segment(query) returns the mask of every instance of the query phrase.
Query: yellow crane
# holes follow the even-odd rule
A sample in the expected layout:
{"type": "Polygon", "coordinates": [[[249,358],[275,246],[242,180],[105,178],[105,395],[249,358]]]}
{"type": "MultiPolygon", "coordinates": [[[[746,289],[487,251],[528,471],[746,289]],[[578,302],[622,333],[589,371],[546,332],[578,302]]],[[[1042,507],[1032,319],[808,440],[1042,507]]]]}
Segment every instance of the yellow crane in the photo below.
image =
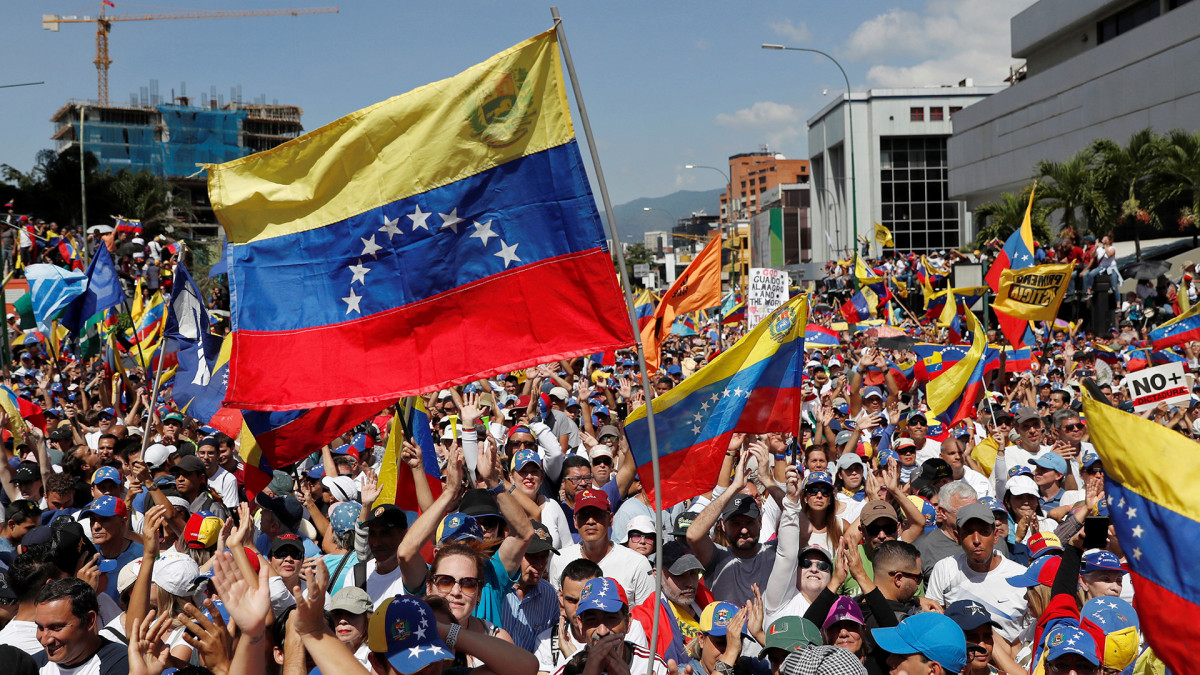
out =
{"type": "Polygon", "coordinates": [[[97,27],[95,64],[98,77],[98,103],[103,106],[108,105],[108,69],[112,62],[109,56],[109,34],[112,22],[187,19],[224,18],[235,18],[288,15],[293,16],[316,14],[338,13],[338,7],[297,8],[262,10],[226,10],[183,12],[160,14],[132,14],[110,15],[105,12],[109,3],[102,2],[98,16],[57,15],[49,14],[43,15],[43,28],[55,32],[59,31],[59,23],[95,23],[97,27]]]}

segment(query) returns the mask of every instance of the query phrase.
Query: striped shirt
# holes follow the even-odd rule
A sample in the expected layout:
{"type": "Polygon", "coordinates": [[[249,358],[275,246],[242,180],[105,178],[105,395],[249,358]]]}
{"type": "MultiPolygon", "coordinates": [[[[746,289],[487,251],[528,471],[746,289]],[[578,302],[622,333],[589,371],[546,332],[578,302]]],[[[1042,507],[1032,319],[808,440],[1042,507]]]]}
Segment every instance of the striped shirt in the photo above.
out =
{"type": "Polygon", "coordinates": [[[543,579],[520,599],[514,588],[505,595],[501,613],[501,625],[510,635],[516,645],[531,652],[538,646],[538,634],[556,624],[559,618],[560,610],[557,592],[550,583],[543,579]]]}

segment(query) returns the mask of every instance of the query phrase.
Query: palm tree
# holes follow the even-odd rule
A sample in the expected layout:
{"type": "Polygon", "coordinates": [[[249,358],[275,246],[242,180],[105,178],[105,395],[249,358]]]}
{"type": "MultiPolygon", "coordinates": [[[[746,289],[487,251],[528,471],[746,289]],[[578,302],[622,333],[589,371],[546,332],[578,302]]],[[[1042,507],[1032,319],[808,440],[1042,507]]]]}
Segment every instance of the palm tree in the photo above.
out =
{"type": "Polygon", "coordinates": [[[1181,209],[1178,220],[1181,230],[1196,223],[1200,216],[1200,132],[1191,133],[1176,128],[1167,134],[1162,149],[1162,163],[1160,169],[1161,185],[1169,198],[1184,198],[1188,204],[1181,209]]]}
{"type": "MultiPolygon", "coordinates": [[[[1002,193],[1000,200],[981,204],[973,211],[977,222],[981,222],[977,237],[977,245],[982,246],[985,242],[995,238],[1005,241],[1011,233],[1021,226],[1029,203],[1031,186],[1024,189],[1020,194],[1002,193]]],[[[1031,212],[1031,224],[1035,238],[1044,247],[1052,240],[1048,218],[1051,209],[1038,200],[1035,200],[1031,212]]]]}
{"type": "Polygon", "coordinates": [[[1061,228],[1080,234],[1080,225],[1084,225],[1083,230],[1092,229],[1093,225],[1107,218],[1109,206],[1102,189],[1097,183],[1094,169],[1095,153],[1088,147],[1063,162],[1041,161],[1036,166],[1035,175],[1040,181],[1037,191],[1037,199],[1044,203],[1050,212],[1062,211],[1061,228]],[[1084,218],[1078,219],[1081,211],[1084,218]]]}
{"type": "MultiPolygon", "coordinates": [[[[1157,229],[1163,228],[1156,209],[1166,197],[1157,178],[1162,164],[1164,141],[1148,128],[1134,133],[1124,147],[1109,139],[1099,139],[1093,143],[1092,148],[1098,159],[1097,178],[1110,204],[1121,204],[1118,220],[1126,224],[1134,225],[1135,243],[1137,259],[1141,259],[1140,228],[1149,225],[1157,229]]],[[[1110,219],[1105,224],[1109,233],[1116,223],[1110,219]]]]}
{"type": "Polygon", "coordinates": [[[192,215],[191,205],[186,198],[177,193],[170,182],[145,170],[135,172],[123,169],[114,174],[109,174],[108,190],[121,215],[140,220],[147,229],[147,236],[153,236],[167,225],[189,219],[192,215]]]}

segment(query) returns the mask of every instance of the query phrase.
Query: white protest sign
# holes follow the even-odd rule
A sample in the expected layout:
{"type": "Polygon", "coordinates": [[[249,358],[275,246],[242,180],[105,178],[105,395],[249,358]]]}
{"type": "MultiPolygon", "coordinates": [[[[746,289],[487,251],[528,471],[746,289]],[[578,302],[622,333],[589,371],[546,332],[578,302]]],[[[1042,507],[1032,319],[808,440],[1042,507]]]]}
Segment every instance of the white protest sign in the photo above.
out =
{"type": "Polygon", "coordinates": [[[746,306],[747,330],[751,329],[788,299],[788,274],[781,270],[770,268],[750,268],[748,292],[746,306]]]}
{"type": "Polygon", "coordinates": [[[1141,370],[1127,375],[1124,382],[1133,403],[1135,411],[1139,412],[1155,408],[1161,401],[1170,405],[1190,401],[1190,391],[1183,364],[1175,362],[1164,365],[1141,370]]]}

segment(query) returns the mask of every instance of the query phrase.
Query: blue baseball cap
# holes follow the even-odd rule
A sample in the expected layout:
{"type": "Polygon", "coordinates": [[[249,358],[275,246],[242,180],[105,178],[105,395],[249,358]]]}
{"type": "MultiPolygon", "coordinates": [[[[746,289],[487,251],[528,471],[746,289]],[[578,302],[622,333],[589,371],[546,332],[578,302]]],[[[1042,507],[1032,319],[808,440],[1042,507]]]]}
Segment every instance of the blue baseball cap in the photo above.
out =
{"type": "Polygon", "coordinates": [[[419,598],[399,595],[386,600],[373,612],[367,628],[367,643],[370,651],[386,656],[388,663],[399,672],[408,675],[418,672],[435,662],[453,661],[454,657],[438,634],[435,617],[427,604],[419,598]]]}
{"type": "Polygon", "coordinates": [[[512,470],[517,471],[532,463],[543,469],[543,466],[540,457],[536,451],[529,449],[523,449],[514,454],[512,465],[512,470]]]}
{"type": "Polygon", "coordinates": [[[823,471],[811,471],[805,476],[804,483],[804,488],[817,483],[823,483],[832,487],[834,483],[832,476],[827,472],[823,471]]]}
{"type": "Polygon", "coordinates": [[[1069,625],[1060,625],[1048,635],[1046,639],[1047,651],[1046,660],[1048,664],[1066,655],[1071,654],[1079,655],[1094,666],[1100,666],[1094,639],[1088,633],[1077,627],[1069,625]]]}
{"type": "Polygon", "coordinates": [[[1095,464],[1102,461],[1096,452],[1088,451],[1083,454],[1081,460],[1081,464],[1083,468],[1089,468],[1095,464]]]}
{"type": "Polygon", "coordinates": [[[1086,574],[1098,571],[1114,571],[1123,573],[1127,572],[1116,555],[1109,551],[1105,550],[1095,550],[1084,554],[1082,561],[1081,574],[1086,574]]]}
{"type": "Polygon", "coordinates": [[[347,532],[353,529],[363,507],[359,502],[338,502],[329,508],[329,521],[335,535],[341,537],[347,532]]]}
{"type": "Polygon", "coordinates": [[[978,499],[978,502],[983,504],[989,508],[993,513],[1006,513],[1005,507],[995,497],[989,496],[985,496],[978,499]]]}
{"type": "Polygon", "coordinates": [[[863,389],[861,398],[865,401],[867,399],[874,396],[884,400],[886,399],[880,387],[876,386],[868,386],[863,389]]]}
{"type": "Polygon", "coordinates": [[[472,540],[481,542],[484,538],[483,531],[477,520],[472,516],[459,512],[455,512],[444,517],[437,530],[436,539],[439,544],[450,542],[472,540]]]}
{"type": "Polygon", "coordinates": [[[834,410],[840,414],[844,415],[848,415],[850,409],[848,403],[842,403],[834,406],[834,410]]]}
{"type": "Polygon", "coordinates": [[[1140,630],[1140,625],[1136,610],[1126,601],[1119,597],[1102,596],[1093,598],[1087,601],[1081,610],[1081,620],[1087,620],[1099,627],[1107,634],[1130,627],[1140,630]]]}
{"type": "Polygon", "coordinates": [[[100,415],[102,416],[115,417],[116,414],[113,408],[105,408],[100,411],[100,415]]]}
{"type": "Polygon", "coordinates": [[[933,612],[924,612],[906,618],[895,627],[872,629],[871,633],[877,645],[883,650],[893,654],[902,655],[918,653],[929,659],[938,663],[947,671],[955,673],[962,671],[966,663],[966,642],[964,632],[954,620],[945,615],[933,612]]]}
{"type": "Polygon", "coordinates": [[[682,368],[678,365],[671,365],[666,368],[666,372],[671,375],[682,374],[682,368]]]}
{"type": "Polygon", "coordinates": [[[1039,456],[1029,460],[1029,464],[1054,471],[1065,475],[1068,471],[1067,464],[1065,458],[1058,454],[1053,452],[1045,452],[1039,456]]]}
{"type": "Polygon", "coordinates": [[[350,445],[360,452],[360,453],[366,449],[373,447],[374,445],[373,441],[365,434],[359,433],[352,438],[350,445]]]}
{"type": "Polygon", "coordinates": [[[965,599],[953,602],[945,608],[945,615],[955,621],[964,632],[977,628],[986,624],[998,625],[993,619],[985,606],[976,600],[965,599]]]}
{"type": "Polygon", "coordinates": [[[720,601],[708,604],[702,612],[699,623],[701,632],[718,637],[727,635],[729,622],[739,610],[737,606],[727,602],[720,601]]]}
{"type": "Polygon", "coordinates": [[[114,467],[108,466],[102,466],[93,473],[90,483],[92,485],[98,485],[105,481],[112,481],[118,485],[122,485],[123,481],[119,470],[114,467]]]}
{"type": "Polygon", "coordinates": [[[325,476],[325,470],[323,465],[319,465],[308,470],[305,474],[306,477],[313,480],[319,480],[325,476]]]}
{"type": "Polygon", "coordinates": [[[80,514],[80,518],[88,518],[92,516],[102,517],[123,516],[127,516],[127,508],[123,500],[110,496],[103,496],[94,500],[85,507],[80,514]]]}
{"type": "Polygon", "coordinates": [[[1028,568],[1021,574],[1005,579],[1010,586],[1021,588],[1028,588],[1040,585],[1052,586],[1054,578],[1061,564],[1061,557],[1057,555],[1044,555],[1033,560],[1028,568]]]}
{"type": "Polygon", "coordinates": [[[623,607],[628,607],[628,600],[625,590],[615,579],[608,577],[600,577],[589,580],[585,585],[580,594],[580,600],[577,607],[577,616],[590,609],[598,609],[605,612],[618,612],[623,607]]]}
{"type": "Polygon", "coordinates": [[[890,462],[899,463],[899,455],[893,450],[889,448],[880,451],[878,454],[878,465],[881,467],[886,466],[890,462]]]}
{"type": "Polygon", "coordinates": [[[1015,466],[1008,469],[1008,479],[1012,479],[1021,475],[1032,477],[1033,473],[1031,469],[1027,466],[1015,466]]]}

